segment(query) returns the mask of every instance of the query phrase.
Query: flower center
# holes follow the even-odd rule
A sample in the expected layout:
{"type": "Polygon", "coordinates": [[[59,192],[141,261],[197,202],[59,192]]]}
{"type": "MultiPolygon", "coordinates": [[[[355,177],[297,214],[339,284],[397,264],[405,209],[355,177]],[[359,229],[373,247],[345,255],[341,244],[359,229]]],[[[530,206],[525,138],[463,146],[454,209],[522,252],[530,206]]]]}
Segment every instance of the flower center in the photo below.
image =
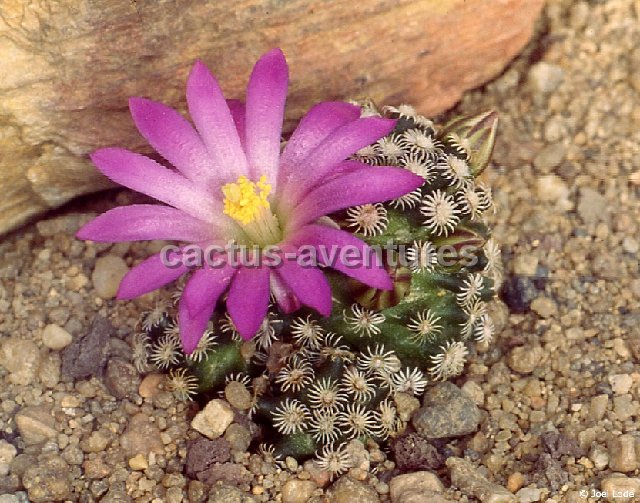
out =
{"type": "Polygon", "coordinates": [[[253,182],[244,176],[240,176],[236,182],[227,184],[222,187],[224,198],[224,214],[228,215],[239,223],[249,238],[256,244],[264,246],[281,241],[282,235],[278,220],[271,210],[268,198],[272,188],[270,184],[266,183],[266,176],[262,175],[257,182],[253,182]]]}

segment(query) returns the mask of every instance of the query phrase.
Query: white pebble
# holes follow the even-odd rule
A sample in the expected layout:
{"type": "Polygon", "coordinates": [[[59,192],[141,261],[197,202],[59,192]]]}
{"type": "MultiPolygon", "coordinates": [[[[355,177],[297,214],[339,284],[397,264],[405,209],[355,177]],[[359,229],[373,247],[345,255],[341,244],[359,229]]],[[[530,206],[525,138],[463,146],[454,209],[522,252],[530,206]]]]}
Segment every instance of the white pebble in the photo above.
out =
{"type": "Polygon", "coordinates": [[[234,413],[231,407],[224,400],[214,399],[209,402],[204,409],[195,416],[191,424],[192,428],[208,438],[213,439],[220,437],[225,432],[227,428],[233,421],[234,413]]]}
{"type": "Polygon", "coordinates": [[[94,270],[92,274],[92,281],[98,296],[104,299],[109,299],[116,296],[120,283],[125,274],[130,270],[124,260],[120,257],[109,255],[97,258],[94,270]]]}
{"type": "Polygon", "coordinates": [[[57,324],[48,324],[44,329],[42,333],[42,340],[44,345],[50,349],[55,350],[60,350],[68,346],[72,342],[72,338],[71,334],[57,324]]]}

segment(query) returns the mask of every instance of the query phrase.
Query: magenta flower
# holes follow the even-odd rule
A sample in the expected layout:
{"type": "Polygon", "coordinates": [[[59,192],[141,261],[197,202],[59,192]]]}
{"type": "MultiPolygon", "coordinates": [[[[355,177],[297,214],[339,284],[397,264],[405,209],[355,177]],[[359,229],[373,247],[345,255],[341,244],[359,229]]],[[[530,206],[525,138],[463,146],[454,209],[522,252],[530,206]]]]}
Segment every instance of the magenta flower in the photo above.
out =
{"type": "MultiPolygon", "coordinates": [[[[90,157],[101,172],[115,182],[155,198],[166,205],[139,204],[112,209],[84,226],[76,235],[81,239],[105,242],[166,239],[201,245],[235,243],[261,247],[275,245],[289,256],[304,245],[336,250],[350,245],[367,254],[368,246],[350,233],[340,230],[323,216],[348,207],[398,198],[421,185],[423,179],[401,168],[373,167],[346,159],[361,148],[390,133],[396,122],[380,118],[360,118],[359,107],[339,102],[318,103],[306,114],[281,152],[281,132],[288,82],[288,68],[282,51],[275,49],[262,56],[255,66],[248,84],[245,103],[225,99],[216,80],[201,61],[195,64],[187,81],[187,105],[196,129],[180,114],[167,106],[142,98],[130,98],[129,106],[137,128],[155,150],[176,169],[167,168],[145,156],[118,148],[102,148],[90,157]]],[[[302,266],[295,260],[284,260],[279,267],[246,267],[230,265],[196,268],[185,286],[179,305],[179,328],[185,352],[192,352],[202,335],[220,297],[227,291],[226,307],[240,335],[247,340],[254,336],[266,314],[271,293],[283,312],[291,312],[304,304],[327,316],[333,306],[329,284],[320,268],[302,266]]],[[[156,254],[133,268],[122,280],[117,298],[130,299],[155,290],[190,271],[184,264],[170,269],[156,254]]],[[[353,267],[338,260],[330,266],[375,288],[391,289],[391,281],[380,263],[353,267]]]]}

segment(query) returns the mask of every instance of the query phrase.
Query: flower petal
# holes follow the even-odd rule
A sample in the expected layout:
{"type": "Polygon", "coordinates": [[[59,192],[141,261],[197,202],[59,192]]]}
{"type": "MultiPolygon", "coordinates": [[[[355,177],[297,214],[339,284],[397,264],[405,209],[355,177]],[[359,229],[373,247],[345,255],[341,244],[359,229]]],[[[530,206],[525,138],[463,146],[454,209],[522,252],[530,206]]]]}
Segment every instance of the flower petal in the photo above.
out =
{"type": "Polygon", "coordinates": [[[324,316],[330,315],[332,306],[331,288],[327,279],[321,270],[316,267],[304,267],[297,263],[296,259],[285,259],[277,270],[278,274],[299,300],[302,303],[314,309],[324,316]]]}
{"type": "Polygon", "coordinates": [[[239,269],[231,285],[227,301],[227,309],[239,333],[243,339],[248,340],[255,336],[267,313],[270,295],[269,284],[270,270],[266,267],[250,268],[244,267],[239,269]]]}
{"type": "Polygon", "coordinates": [[[254,67],[247,87],[246,102],[246,147],[250,173],[255,180],[262,175],[266,175],[268,182],[275,186],[279,161],[281,135],[289,76],[287,64],[284,55],[280,49],[274,49],[261,57],[254,67]]]}
{"type": "Polygon", "coordinates": [[[318,260],[321,264],[331,267],[372,287],[386,290],[390,290],[393,286],[388,274],[384,268],[380,259],[373,249],[363,241],[357,238],[351,233],[323,225],[311,224],[300,229],[288,240],[288,244],[295,246],[309,245],[316,248],[318,260]],[[347,252],[349,256],[347,261],[347,252]]]}
{"type": "Polygon", "coordinates": [[[231,279],[236,272],[235,268],[227,264],[215,268],[207,266],[196,270],[187,283],[181,298],[181,302],[190,314],[196,314],[200,311],[208,307],[210,303],[210,298],[214,295],[216,300],[227,288],[231,279]]]}
{"type": "Polygon", "coordinates": [[[179,321],[180,335],[185,353],[190,354],[195,349],[207,326],[219,298],[227,288],[236,271],[232,267],[228,266],[220,269],[206,268],[196,270],[187,283],[180,300],[179,313],[179,321]]]}
{"type": "Polygon", "coordinates": [[[425,182],[422,178],[402,168],[386,167],[362,167],[348,170],[345,174],[331,178],[323,184],[309,192],[298,206],[296,206],[286,224],[288,232],[327,214],[352,206],[385,201],[402,196],[421,186],[425,182]]]}
{"type": "Polygon", "coordinates": [[[287,181],[297,169],[301,169],[299,163],[331,133],[340,127],[359,118],[361,110],[357,106],[342,102],[323,102],[313,106],[301,120],[288,141],[281,156],[278,177],[278,188],[287,181]]]}
{"type": "MultiPolygon", "coordinates": [[[[117,299],[121,300],[125,299],[129,300],[140,296],[155,290],[175,280],[190,270],[180,261],[175,268],[167,265],[159,253],[148,258],[134,267],[125,275],[120,284],[117,295],[117,299]]],[[[172,258],[174,254],[169,255],[172,258]]]]}
{"type": "Polygon", "coordinates": [[[106,148],[95,151],[91,156],[91,160],[105,176],[119,184],[147,195],[181,210],[199,219],[212,222],[219,220],[222,216],[222,204],[187,178],[161,165],[148,157],[120,148],[106,148]]]}
{"type": "Polygon", "coordinates": [[[191,242],[205,241],[211,239],[214,230],[210,224],[192,217],[179,210],[170,207],[159,205],[130,205],[112,209],[94,219],[82,227],[75,236],[80,239],[101,242],[117,242],[143,240],[157,240],[161,239],[191,242]]]}
{"type": "Polygon", "coordinates": [[[177,111],[161,103],[142,98],[132,97],[129,101],[129,106],[133,120],[142,135],[156,151],[192,181],[202,183],[209,186],[210,179],[215,178],[216,166],[201,138],[190,123],[177,111]]]}
{"type": "Polygon", "coordinates": [[[234,181],[241,175],[247,175],[247,161],[229,108],[218,83],[216,79],[201,61],[197,61],[194,65],[189,76],[187,84],[187,102],[190,115],[204,143],[218,166],[217,178],[220,185],[234,181]]]}
{"type": "Polygon", "coordinates": [[[227,102],[231,114],[242,146],[242,148],[246,150],[246,108],[243,102],[239,100],[235,99],[228,99],[227,102]]]}
{"type": "Polygon", "coordinates": [[[357,119],[346,124],[333,131],[298,164],[299,168],[292,174],[288,181],[286,194],[282,194],[283,198],[288,200],[293,204],[297,203],[306,192],[323,181],[335,166],[362,148],[373,143],[391,132],[396,124],[396,120],[369,117],[357,119]],[[301,169],[304,165],[307,169],[301,169]]]}
{"type": "Polygon", "coordinates": [[[293,291],[284,281],[280,276],[277,269],[272,269],[270,277],[270,289],[278,305],[283,312],[287,314],[295,311],[300,308],[300,301],[295,295],[293,291]]]}

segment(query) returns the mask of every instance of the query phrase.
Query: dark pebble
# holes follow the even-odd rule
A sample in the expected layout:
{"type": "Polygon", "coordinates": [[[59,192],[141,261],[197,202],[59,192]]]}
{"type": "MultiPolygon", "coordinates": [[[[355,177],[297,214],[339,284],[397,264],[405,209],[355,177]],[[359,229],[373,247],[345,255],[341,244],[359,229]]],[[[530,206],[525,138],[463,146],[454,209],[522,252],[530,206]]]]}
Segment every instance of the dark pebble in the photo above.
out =
{"type": "Polygon", "coordinates": [[[109,337],[113,334],[114,329],[110,322],[105,318],[97,316],[91,324],[88,331],[82,336],[74,340],[72,344],[65,348],[62,354],[62,362],[61,371],[63,375],[73,379],[78,379],[87,378],[95,375],[100,376],[103,372],[107,357],[109,337]]]}
{"type": "Polygon", "coordinates": [[[197,474],[206,470],[216,463],[226,463],[230,458],[231,448],[229,442],[223,438],[219,438],[210,440],[203,437],[190,442],[188,446],[186,461],[186,474],[190,477],[195,478],[197,474]]]}
{"type": "Polygon", "coordinates": [[[435,470],[441,467],[444,462],[444,456],[438,452],[437,448],[428,441],[416,433],[412,432],[399,437],[392,442],[391,447],[397,467],[402,471],[435,470]]]}

